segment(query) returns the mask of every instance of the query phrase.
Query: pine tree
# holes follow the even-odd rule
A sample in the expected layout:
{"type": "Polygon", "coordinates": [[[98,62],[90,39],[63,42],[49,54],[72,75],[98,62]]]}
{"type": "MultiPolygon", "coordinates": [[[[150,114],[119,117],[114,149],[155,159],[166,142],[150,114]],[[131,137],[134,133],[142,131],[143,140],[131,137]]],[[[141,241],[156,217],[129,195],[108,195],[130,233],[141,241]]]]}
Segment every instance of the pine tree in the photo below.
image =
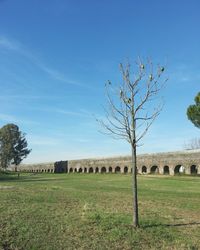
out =
{"type": "Polygon", "coordinates": [[[26,147],[28,146],[25,136],[25,134],[20,131],[18,126],[14,124],[7,124],[0,129],[0,164],[1,168],[5,169],[11,164],[19,165],[23,159],[27,157],[27,155],[32,151],[26,147]]]}
{"type": "Polygon", "coordinates": [[[195,103],[194,105],[190,105],[187,110],[187,116],[190,121],[198,128],[200,128],[200,91],[195,98],[194,101],[195,99],[195,103]]]}

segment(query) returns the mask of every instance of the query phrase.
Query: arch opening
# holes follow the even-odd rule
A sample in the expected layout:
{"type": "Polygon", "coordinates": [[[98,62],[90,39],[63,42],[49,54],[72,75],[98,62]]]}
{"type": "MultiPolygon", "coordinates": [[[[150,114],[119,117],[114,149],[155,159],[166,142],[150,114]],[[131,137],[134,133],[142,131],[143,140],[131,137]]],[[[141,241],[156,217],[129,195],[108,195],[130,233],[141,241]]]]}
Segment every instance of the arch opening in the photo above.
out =
{"type": "Polygon", "coordinates": [[[196,175],[198,173],[197,168],[197,166],[196,165],[192,165],[190,168],[190,173],[194,175],[196,175]]]}
{"type": "Polygon", "coordinates": [[[155,165],[151,167],[150,173],[153,174],[158,174],[159,172],[158,166],[155,165]]]}
{"type": "Polygon", "coordinates": [[[92,167],[89,168],[89,173],[93,173],[94,172],[92,167]]]}
{"type": "Polygon", "coordinates": [[[83,169],[82,171],[82,168],[79,168],[78,172],[81,173],[82,173],[83,169]]]}
{"type": "Polygon", "coordinates": [[[185,170],[184,166],[180,165],[176,165],[178,166],[175,166],[174,170],[174,174],[182,174],[186,171],[185,170]]]}
{"type": "Polygon", "coordinates": [[[112,173],[112,167],[109,167],[109,173],[112,173]]]}
{"type": "Polygon", "coordinates": [[[87,168],[84,168],[84,173],[87,173],[87,168]]]}
{"type": "Polygon", "coordinates": [[[147,167],[146,166],[142,166],[142,173],[147,173],[147,167]]]}
{"type": "Polygon", "coordinates": [[[77,168],[75,168],[74,172],[77,172],[77,168]]]}
{"type": "Polygon", "coordinates": [[[70,173],[73,172],[73,168],[70,168],[69,171],[70,173]]]}
{"type": "Polygon", "coordinates": [[[169,166],[164,166],[163,173],[167,175],[168,173],[169,175],[169,166]]]}
{"type": "Polygon", "coordinates": [[[115,169],[115,173],[120,173],[121,171],[120,167],[118,165],[115,169]]]}
{"type": "Polygon", "coordinates": [[[125,174],[128,173],[128,167],[126,165],[124,168],[124,172],[125,174]]]}
{"type": "Polygon", "coordinates": [[[101,173],[106,173],[106,168],[104,167],[101,168],[101,173]]]}
{"type": "Polygon", "coordinates": [[[99,173],[99,168],[97,167],[96,166],[95,173],[99,173]]]}

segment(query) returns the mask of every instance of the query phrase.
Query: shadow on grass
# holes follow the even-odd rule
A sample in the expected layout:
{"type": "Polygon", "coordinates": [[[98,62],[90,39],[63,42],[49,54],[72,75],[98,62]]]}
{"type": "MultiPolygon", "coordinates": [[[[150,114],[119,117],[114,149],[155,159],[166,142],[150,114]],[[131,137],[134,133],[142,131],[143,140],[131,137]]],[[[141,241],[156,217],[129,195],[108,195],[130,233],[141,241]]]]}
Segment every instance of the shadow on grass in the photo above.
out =
{"type": "Polygon", "coordinates": [[[12,173],[6,172],[0,172],[0,181],[6,181],[15,180],[17,177],[17,175],[12,173]]]}
{"type": "Polygon", "coordinates": [[[146,228],[161,227],[178,227],[187,226],[200,225],[200,222],[192,222],[190,223],[185,223],[169,224],[165,224],[159,223],[157,224],[143,225],[140,227],[145,229],[146,228]]]}
{"type": "Polygon", "coordinates": [[[39,177],[35,178],[29,177],[30,178],[26,177],[25,178],[21,177],[23,178],[15,179],[15,181],[28,182],[50,182],[57,181],[55,182],[63,181],[65,180],[66,182],[66,178],[58,178],[60,179],[54,178],[47,178],[39,177]]]}
{"type": "Polygon", "coordinates": [[[18,176],[16,173],[1,173],[0,176],[0,182],[5,182],[9,181],[16,182],[42,182],[61,181],[66,180],[66,178],[56,178],[56,175],[55,177],[41,176],[42,175],[37,176],[37,174],[32,174],[23,176],[23,175],[18,176]]]}

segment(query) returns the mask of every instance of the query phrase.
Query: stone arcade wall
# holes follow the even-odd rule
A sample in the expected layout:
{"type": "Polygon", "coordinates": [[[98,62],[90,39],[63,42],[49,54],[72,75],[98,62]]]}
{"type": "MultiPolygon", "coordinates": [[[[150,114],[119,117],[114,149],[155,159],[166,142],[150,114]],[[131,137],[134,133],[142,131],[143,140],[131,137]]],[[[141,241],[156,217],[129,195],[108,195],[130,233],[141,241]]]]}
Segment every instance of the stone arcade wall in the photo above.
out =
{"type": "MultiPolygon", "coordinates": [[[[173,152],[166,153],[144,154],[138,156],[138,173],[143,174],[155,173],[164,174],[168,174],[173,175],[180,172],[184,172],[187,174],[200,174],[200,150],[195,151],[191,151],[173,152]]],[[[125,156],[121,157],[116,157],[92,159],[68,160],[68,167],[66,172],[70,173],[74,172],[85,173],[131,173],[131,156],[125,156]]],[[[35,172],[55,172],[55,163],[44,163],[42,164],[34,164],[20,165],[19,169],[20,171],[35,172]]]]}
{"type": "Polygon", "coordinates": [[[19,171],[30,172],[52,172],[53,174],[54,170],[54,162],[50,162],[52,163],[43,163],[27,164],[23,164],[19,165],[18,169],[19,171]]]}

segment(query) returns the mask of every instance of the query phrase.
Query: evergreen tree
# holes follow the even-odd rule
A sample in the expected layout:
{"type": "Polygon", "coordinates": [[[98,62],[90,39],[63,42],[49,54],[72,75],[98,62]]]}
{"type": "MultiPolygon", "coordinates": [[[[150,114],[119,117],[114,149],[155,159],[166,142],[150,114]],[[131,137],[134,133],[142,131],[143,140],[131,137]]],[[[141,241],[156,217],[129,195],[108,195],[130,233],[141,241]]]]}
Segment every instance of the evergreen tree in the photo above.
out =
{"type": "Polygon", "coordinates": [[[5,169],[11,164],[19,165],[22,160],[27,157],[27,155],[32,151],[27,148],[28,145],[25,136],[25,134],[20,131],[18,126],[14,124],[7,124],[0,129],[0,166],[5,169]]]}
{"type": "Polygon", "coordinates": [[[198,128],[200,128],[200,91],[195,98],[194,101],[195,99],[195,103],[194,105],[190,105],[187,110],[187,116],[190,121],[198,128]]]}

